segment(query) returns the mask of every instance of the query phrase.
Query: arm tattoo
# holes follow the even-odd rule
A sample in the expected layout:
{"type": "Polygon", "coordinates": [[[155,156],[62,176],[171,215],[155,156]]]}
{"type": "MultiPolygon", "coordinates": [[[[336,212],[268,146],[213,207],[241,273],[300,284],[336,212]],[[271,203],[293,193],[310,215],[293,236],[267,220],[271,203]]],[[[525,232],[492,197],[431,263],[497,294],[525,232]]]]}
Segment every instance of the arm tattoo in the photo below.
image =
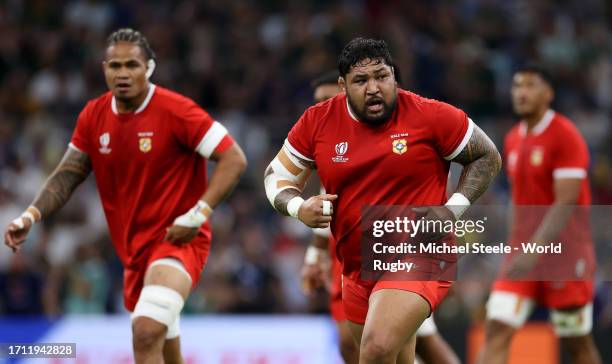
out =
{"type": "MultiPolygon", "coordinates": [[[[296,188],[291,187],[284,190],[277,194],[274,200],[274,208],[278,211],[287,216],[289,215],[287,209],[287,205],[291,199],[297,196],[301,196],[301,191],[296,188]]],[[[292,153],[292,156],[298,159],[303,167],[310,169],[315,169],[316,167],[315,163],[312,161],[305,160],[299,157],[292,153]]],[[[264,178],[275,172],[270,164],[266,170],[264,174],[264,178]]]]}
{"type": "Polygon", "coordinates": [[[460,193],[467,197],[472,204],[485,192],[491,182],[501,169],[501,158],[497,149],[493,142],[489,138],[479,127],[475,125],[473,133],[467,145],[453,161],[463,165],[464,166],[456,192],[460,193]]]}
{"type": "Polygon", "coordinates": [[[85,153],[69,148],[66,152],[60,163],[52,174],[47,180],[33,203],[33,205],[39,209],[43,218],[48,216],[62,207],[69,199],[76,187],[86,179],[92,168],[90,159],[85,153]]]}

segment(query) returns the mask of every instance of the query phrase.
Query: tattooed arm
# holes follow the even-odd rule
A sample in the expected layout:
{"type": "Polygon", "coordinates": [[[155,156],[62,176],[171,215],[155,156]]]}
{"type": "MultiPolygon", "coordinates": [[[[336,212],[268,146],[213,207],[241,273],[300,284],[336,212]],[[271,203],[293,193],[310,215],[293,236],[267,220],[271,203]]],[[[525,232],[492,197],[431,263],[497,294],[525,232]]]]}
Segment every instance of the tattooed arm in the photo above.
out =
{"type": "Polygon", "coordinates": [[[501,157],[495,145],[485,133],[475,124],[473,133],[467,144],[464,148],[452,161],[460,164],[464,166],[457,188],[456,193],[462,193],[472,204],[485,192],[491,182],[501,169],[501,157]]]}
{"type": "Polygon", "coordinates": [[[67,202],[75,189],[79,185],[87,178],[91,171],[91,162],[87,154],[69,147],[60,163],[48,179],[32,204],[41,212],[41,218],[46,217],[58,210],[67,202]]]}
{"type": "Polygon", "coordinates": [[[5,231],[5,244],[17,251],[20,245],[24,242],[33,223],[41,219],[50,215],[61,208],[69,199],[76,187],[84,181],[91,171],[91,162],[87,154],[83,153],[72,148],[68,148],[62,160],[48,179],[30,207],[18,218],[12,221],[7,227],[5,231]]]}

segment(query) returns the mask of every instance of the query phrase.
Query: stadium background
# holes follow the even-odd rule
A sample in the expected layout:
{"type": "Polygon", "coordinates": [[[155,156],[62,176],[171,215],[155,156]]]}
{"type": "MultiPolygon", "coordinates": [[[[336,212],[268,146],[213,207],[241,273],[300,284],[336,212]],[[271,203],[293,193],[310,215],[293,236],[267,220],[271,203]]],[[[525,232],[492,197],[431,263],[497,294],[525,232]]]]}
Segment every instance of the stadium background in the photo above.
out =
{"type": "MultiPolygon", "coordinates": [[[[324,71],[336,68],[336,58],[343,45],[356,35],[385,38],[402,73],[404,88],[462,107],[500,146],[504,134],[514,122],[508,93],[513,67],[527,60],[537,60],[551,70],[556,81],[555,108],[573,118],[590,147],[593,196],[594,204],[612,204],[612,136],[610,121],[612,106],[612,2],[601,0],[532,1],[525,0],[405,1],[221,1],[117,1],[3,0],[0,4],[0,220],[3,226],[27,206],[66,148],[77,115],[87,100],[106,91],[100,64],[106,37],[114,28],[125,26],[137,28],[147,36],[159,59],[153,82],[190,96],[227,126],[245,150],[250,162],[248,171],[230,199],[214,213],[214,247],[201,283],[186,304],[185,315],[276,315],[300,321],[298,314],[324,312],[325,296],[308,301],[299,290],[299,271],[310,232],[295,220],[279,217],[266,201],[262,184],[263,169],[275,154],[291,125],[311,102],[310,81],[324,71]]],[[[51,318],[69,314],[106,315],[124,313],[121,301],[121,268],[110,243],[93,179],[89,179],[60,213],[35,229],[22,254],[12,255],[9,249],[0,249],[0,309],[3,331],[1,341],[12,341],[18,323],[12,319],[38,315],[51,318]]],[[[471,323],[482,318],[488,287],[482,281],[458,284],[437,315],[438,326],[457,352],[465,356],[467,331],[471,323]]],[[[598,284],[594,332],[605,362],[612,362],[612,284],[601,280],[598,284]]],[[[480,201],[491,204],[507,204],[508,188],[503,175],[480,201]]],[[[127,323],[122,329],[129,335],[127,323]]]]}

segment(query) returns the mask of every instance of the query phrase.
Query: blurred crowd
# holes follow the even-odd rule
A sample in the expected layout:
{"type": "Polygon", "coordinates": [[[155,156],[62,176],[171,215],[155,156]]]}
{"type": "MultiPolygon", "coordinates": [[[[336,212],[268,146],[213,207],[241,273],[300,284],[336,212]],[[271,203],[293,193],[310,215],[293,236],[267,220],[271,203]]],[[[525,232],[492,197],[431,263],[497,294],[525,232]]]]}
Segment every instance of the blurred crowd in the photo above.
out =
{"type": "MultiPolygon", "coordinates": [[[[545,65],[555,77],[556,109],[572,118],[588,141],[592,159],[592,183],[595,204],[612,204],[612,36],[612,4],[603,0],[532,1],[528,0],[401,1],[351,0],[340,1],[302,0],[109,1],[7,0],[0,3],[0,223],[4,226],[28,205],[65,150],[79,111],[87,100],[105,92],[101,66],[106,36],[115,28],[129,26],[141,30],[148,38],[159,59],[153,82],[192,97],[228,128],[245,150],[250,162],[248,171],[230,199],[215,211],[213,249],[201,283],[187,303],[186,312],[259,313],[290,313],[324,311],[324,297],[310,301],[300,292],[299,271],[310,232],[295,220],[279,217],[266,200],[262,184],[263,171],[278,149],[292,124],[312,101],[311,79],[336,67],[336,58],[346,41],[360,35],[386,39],[403,76],[402,86],[428,97],[446,101],[463,109],[501,146],[504,134],[515,121],[510,104],[509,90],[513,67],[532,60],[545,65]]],[[[76,193],[60,213],[36,227],[21,254],[13,255],[8,248],[0,249],[0,312],[4,315],[121,312],[122,271],[110,242],[92,177],[76,193]]],[[[485,283],[460,283],[439,316],[480,315],[487,292],[485,283]]],[[[502,175],[481,202],[504,205],[508,199],[507,183],[502,175]]],[[[612,305],[603,305],[598,323],[612,326],[612,305]]],[[[601,282],[599,292],[603,302],[612,302],[611,287],[601,282]]]]}

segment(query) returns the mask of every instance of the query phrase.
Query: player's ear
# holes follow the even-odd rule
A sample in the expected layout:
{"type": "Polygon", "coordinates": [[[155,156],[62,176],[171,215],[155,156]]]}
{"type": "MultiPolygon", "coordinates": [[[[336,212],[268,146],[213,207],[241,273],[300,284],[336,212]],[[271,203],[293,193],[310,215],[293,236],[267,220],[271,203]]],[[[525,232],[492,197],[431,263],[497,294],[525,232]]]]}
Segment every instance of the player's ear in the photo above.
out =
{"type": "Polygon", "coordinates": [[[147,61],[147,69],[145,74],[148,81],[152,75],[155,69],[156,65],[155,61],[152,58],[147,61]]]}
{"type": "Polygon", "coordinates": [[[344,77],[340,76],[338,78],[338,84],[340,88],[341,88],[343,92],[346,92],[346,85],[344,77]]]}

